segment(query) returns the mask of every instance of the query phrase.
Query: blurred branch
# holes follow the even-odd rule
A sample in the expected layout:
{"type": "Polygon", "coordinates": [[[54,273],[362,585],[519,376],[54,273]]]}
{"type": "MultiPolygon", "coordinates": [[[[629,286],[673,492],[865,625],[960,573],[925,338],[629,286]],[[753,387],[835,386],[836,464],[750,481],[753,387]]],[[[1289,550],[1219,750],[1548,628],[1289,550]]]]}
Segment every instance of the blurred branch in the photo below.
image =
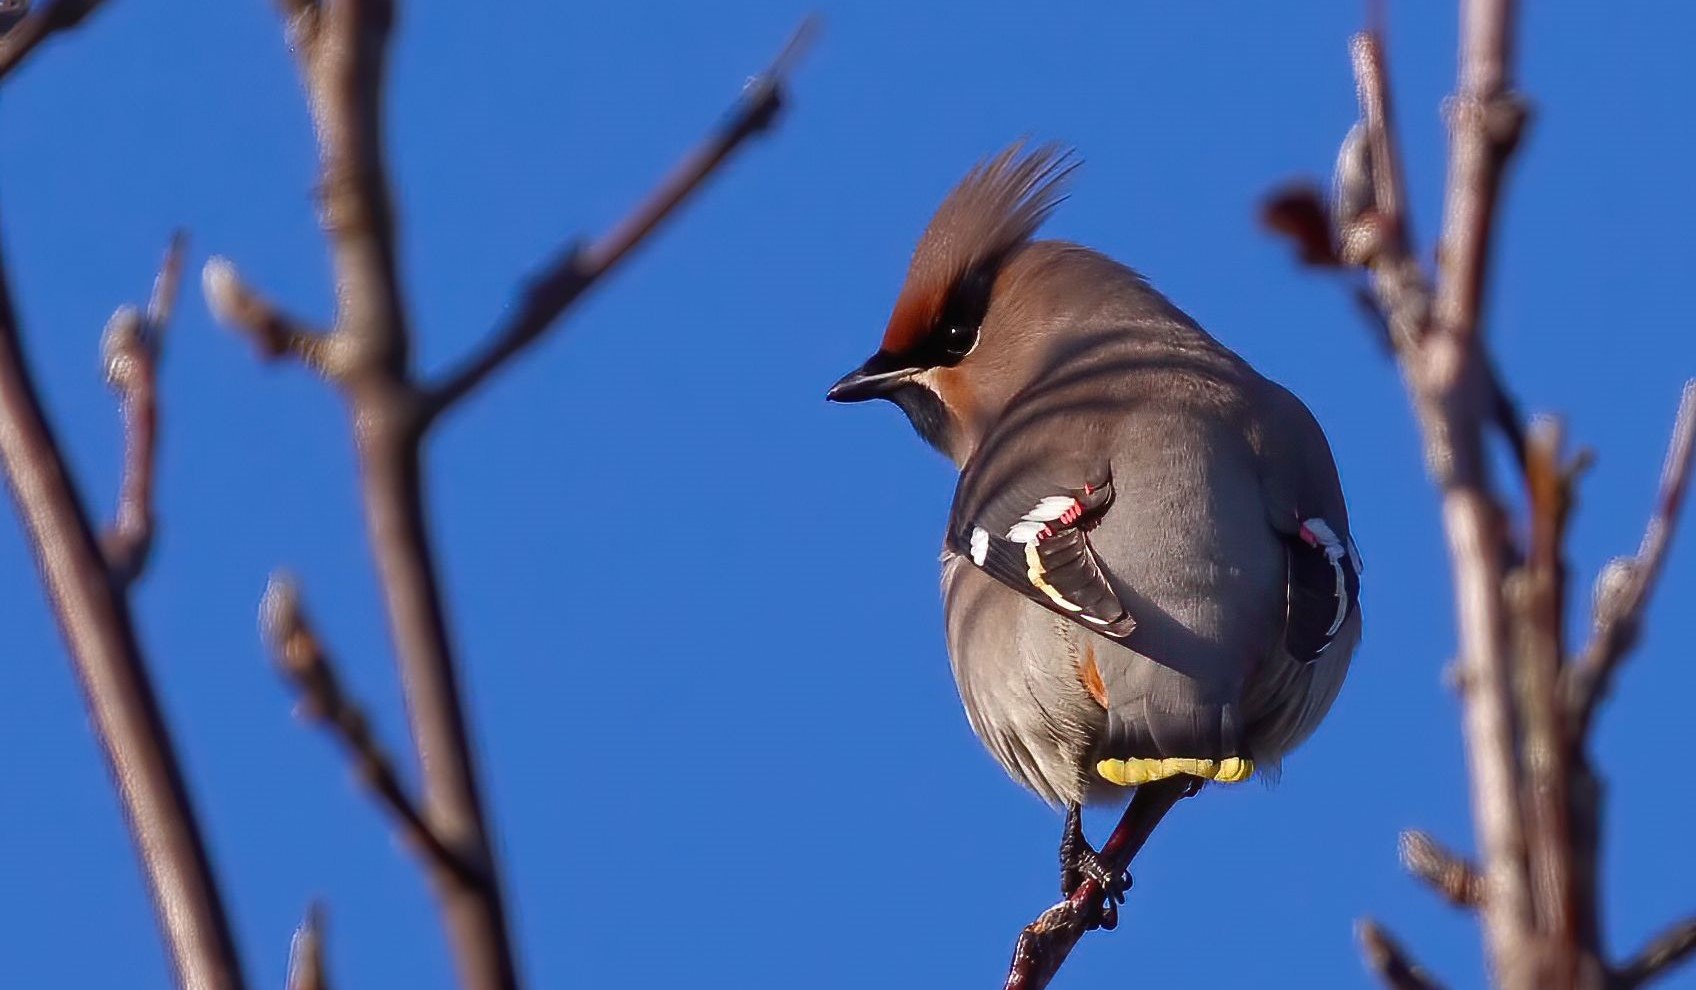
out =
{"type": "MultiPolygon", "coordinates": [[[[378,570],[420,770],[421,800],[414,804],[399,787],[392,769],[377,777],[376,788],[403,824],[431,854],[425,857],[463,986],[485,990],[516,987],[518,974],[428,527],[421,460],[425,435],[432,419],[534,340],[585,290],[639,245],[747,139],[769,127],[782,101],[782,79],[808,32],[805,28],[767,74],[753,81],[729,121],[618,228],[588,248],[571,252],[536,281],[515,319],[441,386],[424,386],[411,368],[412,337],[396,254],[395,218],[381,139],[384,77],[395,4],[390,0],[280,0],[288,37],[305,84],[320,149],[319,204],[335,280],[336,315],[329,334],[312,334],[245,286],[231,263],[215,258],[204,272],[207,299],[220,318],[249,334],[266,357],[295,354],[338,386],[347,398],[357,447],[366,526],[378,570]]],[[[370,768],[374,755],[348,725],[331,718],[358,761],[370,768]]],[[[311,672],[320,695],[326,690],[327,662],[311,672]]]]}
{"type": "MultiPolygon", "coordinates": [[[[177,980],[184,988],[239,988],[244,985],[234,941],[180,766],[136,634],[122,580],[115,580],[30,376],[3,262],[0,258],[0,460],[45,588],[70,654],[96,734],[119,795],[177,980]]],[[[0,39],[0,79],[8,75],[45,37],[74,26],[99,4],[62,0],[29,13],[0,39]]],[[[126,394],[126,415],[131,421],[126,488],[145,518],[153,439],[150,414],[142,416],[134,389],[126,394]]],[[[145,342],[139,318],[124,317],[117,329],[117,350],[145,342]]],[[[120,529],[144,539],[150,523],[120,518],[120,529]]],[[[165,289],[151,312],[162,324],[170,293],[165,289]]],[[[126,382],[152,390],[151,376],[126,377],[126,382]]]]}
{"type": "Polygon", "coordinates": [[[1669,974],[1675,968],[1689,959],[1696,950],[1696,917],[1680,922],[1654,938],[1635,956],[1614,973],[1608,990],[1633,990],[1669,974]]]}
{"type": "Polygon", "coordinates": [[[102,6],[103,0],[48,0],[43,5],[29,9],[23,17],[0,34],[0,82],[21,65],[36,47],[57,33],[71,30],[102,6]]]}
{"type": "Polygon", "coordinates": [[[1490,959],[1500,981],[1507,988],[1530,988],[1533,969],[1531,897],[1525,868],[1526,836],[1518,795],[1523,792],[1510,673],[1503,585],[1507,543],[1502,511],[1491,484],[1483,446],[1483,427],[1497,393],[1476,334],[1483,273],[1502,162],[1513,146],[1500,131],[1485,132],[1486,114],[1477,110],[1506,102],[1511,0],[1463,0],[1460,80],[1454,116],[1440,264],[1435,289],[1428,290],[1409,249],[1400,162],[1395,152],[1382,43],[1371,34],[1357,36],[1353,51],[1381,239],[1367,261],[1396,341],[1404,375],[1424,438],[1427,469],[1439,491],[1456,588],[1463,714],[1473,811],[1488,896],[1480,907],[1490,959]]]}
{"type": "Polygon", "coordinates": [[[1431,978],[1422,967],[1412,960],[1398,941],[1371,919],[1363,919],[1357,923],[1356,931],[1366,963],[1388,990],[1441,990],[1441,985],[1431,978]]]}
{"type": "Polygon", "coordinates": [[[785,100],[786,78],[817,32],[817,17],[809,17],[801,24],[768,69],[748,83],[738,101],[717,129],[697,148],[684,157],[646,199],[609,232],[591,243],[569,245],[557,260],[530,282],[516,310],[476,353],[426,391],[429,415],[441,414],[461,400],[551,328],[570,306],[642,244],[713,176],[742,144],[770,129],[785,100]]]}
{"type": "Polygon", "coordinates": [[[325,726],[334,735],[352,762],[357,777],[368,787],[396,821],[403,838],[436,865],[464,876],[464,882],[475,882],[466,865],[436,836],[402,783],[393,761],[372,733],[364,710],[345,693],[333,664],[304,613],[296,584],[284,574],[272,576],[261,604],[261,628],[279,670],[291,681],[301,697],[301,715],[325,726]]]}
{"type": "MultiPolygon", "coordinates": [[[[1084,934],[1097,927],[1111,928],[1115,926],[1114,914],[1102,912],[1103,890],[1095,879],[1086,879],[1070,896],[1050,907],[1022,930],[1016,944],[1003,990],[1044,990],[1084,934]]],[[[1197,790],[1192,781],[1174,778],[1139,786],[1116,828],[1098,853],[1111,871],[1124,872],[1159,823],[1177,802],[1197,790]]]]}
{"type": "Polygon", "coordinates": [[[122,478],[113,522],[103,539],[104,551],[114,579],[123,586],[133,582],[146,566],[154,535],[154,483],[158,429],[157,394],[157,364],[161,353],[164,331],[173,310],[181,268],[184,237],[180,231],[174,235],[161,266],[145,315],[133,306],[121,306],[109,321],[101,342],[107,379],[118,395],[124,425],[125,449],[122,478]]]}
{"type": "MultiPolygon", "coordinates": [[[[1590,462],[1587,453],[1568,460],[1559,423],[1549,418],[1526,423],[1481,341],[1480,325],[1502,176],[1529,114],[1511,85],[1513,0],[1462,0],[1460,85],[1448,108],[1451,133],[1445,208],[1434,287],[1415,261],[1406,224],[1402,175],[1390,122],[1388,84],[1381,42],[1373,32],[1357,36],[1353,48],[1362,118],[1342,144],[1329,205],[1311,185],[1289,188],[1268,200],[1262,222],[1293,240],[1303,261],[1326,268],[1364,268],[1370,279],[1372,305],[1389,332],[1424,439],[1427,468],[1440,493],[1456,588],[1461,646],[1460,681],[1475,827],[1483,859],[1477,867],[1417,831],[1404,834],[1401,854],[1408,869],[1457,905],[1480,909],[1494,985],[1510,989],[1633,987],[1696,949],[1696,921],[1673,928],[1628,964],[1609,972],[1603,960],[1599,873],[1603,784],[1592,768],[1588,748],[1595,711],[1617,667],[1636,640],[1684,500],[1696,447],[1696,380],[1685,387],[1653,514],[1636,558],[1613,561],[1598,578],[1592,639],[1574,662],[1567,662],[1565,540],[1578,477],[1590,462]],[[1483,435],[1493,422],[1514,449],[1530,506],[1525,547],[1516,546],[1488,472],[1483,435]]],[[[1367,921],[1360,931],[1371,962],[1391,987],[1428,985],[1391,939],[1367,921]]]]}
{"type": "Polygon", "coordinates": [[[202,291],[209,309],[219,322],[242,333],[249,338],[259,356],[269,361],[291,355],[311,369],[332,378],[336,375],[331,338],[283,312],[244,282],[234,264],[225,258],[216,256],[207,260],[202,273],[202,291]]]}
{"type": "Polygon", "coordinates": [[[1696,452],[1696,379],[1685,385],[1675,420],[1653,510],[1636,556],[1611,562],[1598,580],[1591,639],[1567,671],[1566,696],[1570,731],[1580,740],[1587,734],[1600,701],[1607,695],[1617,668],[1636,643],[1640,635],[1644,615],[1657,582],[1683,506],[1696,452]]]}
{"type": "Polygon", "coordinates": [[[1577,477],[1588,462],[1584,455],[1569,463],[1564,452],[1564,432],[1558,420],[1542,416],[1530,429],[1525,475],[1529,506],[1529,545],[1524,562],[1510,573],[1505,590],[1511,621],[1514,676],[1523,783],[1521,802],[1525,826],[1527,874],[1537,938],[1541,984],[1562,987],[1589,986],[1577,974],[1589,967],[1600,977],[1601,950],[1594,927],[1583,921],[1579,893],[1586,867],[1575,858],[1574,815],[1585,812],[1573,804],[1575,772],[1567,747],[1559,684],[1566,648],[1564,635],[1567,576],[1564,548],[1577,477]]]}
{"type": "Polygon", "coordinates": [[[324,958],[323,910],[319,904],[313,903],[308,909],[303,921],[294,934],[291,942],[285,990],[330,990],[324,958]]]}
{"type": "Polygon", "coordinates": [[[1477,908],[1484,900],[1483,883],[1476,866],[1459,854],[1444,847],[1424,831],[1411,830],[1401,833],[1400,856],[1405,869],[1429,886],[1452,905],[1463,908],[1477,908]]]}

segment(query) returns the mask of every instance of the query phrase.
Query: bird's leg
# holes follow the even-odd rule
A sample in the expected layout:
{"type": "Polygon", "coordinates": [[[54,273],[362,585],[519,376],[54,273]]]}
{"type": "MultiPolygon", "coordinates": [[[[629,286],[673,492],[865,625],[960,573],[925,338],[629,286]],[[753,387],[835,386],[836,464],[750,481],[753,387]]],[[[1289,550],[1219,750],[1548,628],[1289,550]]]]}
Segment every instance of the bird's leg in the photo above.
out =
{"type": "Polygon", "coordinates": [[[1124,866],[1114,867],[1088,843],[1082,828],[1081,805],[1073,803],[1068,805],[1065,825],[1059,851],[1061,867],[1061,895],[1069,898],[1087,880],[1093,880],[1100,893],[1098,926],[1111,931],[1117,925],[1117,905],[1124,902],[1125,892],[1131,885],[1131,879],[1124,866]]]}
{"type": "Polygon", "coordinates": [[[1070,805],[1061,845],[1062,893],[1070,900],[1086,882],[1094,881],[1096,890],[1103,892],[1094,909],[1098,913],[1088,922],[1088,927],[1112,930],[1117,925],[1117,905],[1123,902],[1123,894],[1132,884],[1127,868],[1162,819],[1178,801],[1199,792],[1205,781],[1192,777],[1174,777],[1138,786],[1120,821],[1099,852],[1091,848],[1083,836],[1080,805],[1070,805]]]}

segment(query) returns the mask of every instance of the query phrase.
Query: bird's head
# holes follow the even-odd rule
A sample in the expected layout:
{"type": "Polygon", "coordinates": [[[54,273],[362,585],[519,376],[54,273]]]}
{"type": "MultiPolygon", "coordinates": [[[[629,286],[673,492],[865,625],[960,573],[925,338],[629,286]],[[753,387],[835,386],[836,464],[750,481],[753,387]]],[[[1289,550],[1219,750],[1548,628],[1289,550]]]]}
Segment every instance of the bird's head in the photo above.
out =
{"type": "MultiPolygon", "coordinates": [[[[902,408],[922,438],[961,464],[1013,394],[1030,379],[1054,323],[1050,303],[1052,281],[1033,270],[1032,237],[1065,195],[1065,182],[1077,163],[1069,152],[1053,144],[1027,149],[1021,141],[973,168],[942,202],[918,243],[877,353],[830,388],[828,399],[843,403],[885,397],[902,408]]],[[[1053,267],[1035,261],[1034,269],[1053,267]]]]}

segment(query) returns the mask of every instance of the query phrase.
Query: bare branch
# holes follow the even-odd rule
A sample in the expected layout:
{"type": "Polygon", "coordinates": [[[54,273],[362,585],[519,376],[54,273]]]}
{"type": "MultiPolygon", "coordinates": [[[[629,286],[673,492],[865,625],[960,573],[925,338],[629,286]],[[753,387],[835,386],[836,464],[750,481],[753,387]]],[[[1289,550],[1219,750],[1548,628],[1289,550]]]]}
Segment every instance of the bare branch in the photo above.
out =
{"type": "Polygon", "coordinates": [[[1452,905],[1462,908],[1476,908],[1485,900],[1483,883],[1476,866],[1459,854],[1442,846],[1424,831],[1409,830],[1403,832],[1400,839],[1400,857],[1405,869],[1425,883],[1452,905]]]}
{"type": "Polygon", "coordinates": [[[336,738],[353,764],[354,772],[393,817],[404,839],[433,864],[463,877],[467,883],[477,881],[465,864],[435,833],[401,781],[392,760],[371,731],[363,708],[345,694],[332,662],[303,612],[297,587],[287,575],[273,574],[261,604],[261,628],[278,668],[299,692],[301,715],[324,726],[336,738]]]}
{"type": "MultiPolygon", "coordinates": [[[[418,390],[409,373],[410,338],[396,253],[395,222],[383,151],[384,74],[394,15],[393,0],[284,0],[289,37],[307,94],[318,143],[320,220],[328,241],[335,284],[335,328],[317,349],[322,365],[347,396],[358,452],[367,530],[376,562],[421,775],[421,799],[411,817],[416,839],[454,854],[425,857],[461,984],[471,990],[508,990],[518,985],[517,966],[469,732],[427,523],[420,463],[423,433],[418,390]]],[[[404,823],[412,804],[391,797],[391,806],[404,823]]]]}
{"type": "Polygon", "coordinates": [[[291,943],[285,990],[330,990],[324,958],[323,908],[316,902],[310,905],[302,922],[294,934],[291,943]]]}
{"type": "Polygon", "coordinates": [[[1412,960],[1398,941],[1371,919],[1363,919],[1357,923],[1356,930],[1368,968],[1372,970],[1388,990],[1441,990],[1441,984],[1432,979],[1423,968],[1412,960]]]}
{"type": "MultiPolygon", "coordinates": [[[[336,323],[329,335],[307,335],[242,285],[227,262],[216,261],[206,269],[207,297],[227,321],[248,330],[265,354],[298,353],[338,385],[348,401],[356,438],[367,529],[378,571],[421,774],[421,796],[416,807],[398,791],[387,799],[405,825],[444,851],[426,857],[462,984],[480,990],[502,990],[517,986],[518,974],[454,656],[424,505],[422,446],[431,415],[442,407],[441,392],[422,388],[410,369],[411,338],[396,255],[395,219],[383,154],[382,115],[385,63],[394,14],[393,0],[279,0],[308,97],[319,145],[321,221],[329,244],[336,287],[336,323]]],[[[696,154],[645,208],[600,242],[568,258],[547,283],[566,297],[528,307],[554,306],[535,328],[515,330],[515,339],[457,387],[467,389],[518,350],[586,287],[636,246],[745,138],[768,125],[779,101],[778,86],[791,52],[751,86],[745,107],[715,144],[696,154]]]]}
{"type": "Polygon", "coordinates": [[[809,16],[796,31],[767,71],[750,81],[732,111],[705,142],[687,155],[632,213],[593,243],[569,245],[556,261],[532,280],[516,310],[480,350],[427,391],[429,414],[445,412],[540,337],[569,309],[571,305],[633,252],[704,185],[745,141],[768,130],[782,107],[787,74],[805,50],[817,29],[816,19],[809,16]]]}
{"type": "Polygon", "coordinates": [[[1592,942],[1590,929],[1581,923],[1578,891],[1582,884],[1574,854],[1573,762],[1566,744],[1565,711],[1560,701],[1559,680],[1566,651],[1565,636],[1566,561],[1564,549],[1578,467],[1567,463],[1562,425],[1553,417],[1539,417],[1530,428],[1525,473],[1530,509],[1530,536],[1525,561],[1510,574],[1505,593],[1512,621],[1513,660],[1524,784],[1522,799],[1527,855],[1526,867],[1537,933],[1541,943],[1538,962],[1541,982],[1558,986],[1579,986],[1578,972],[1601,958],[1601,946],[1592,942]]]}
{"type": "MultiPolygon", "coordinates": [[[[1113,928],[1116,922],[1111,914],[1104,918],[1098,906],[1104,894],[1095,880],[1087,879],[1068,897],[1050,907],[1022,930],[1016,944],[1003,990],[1044,990],[1084,934],[1095,927],[1113,928]]],[[[1198,790],[1193,781],[1175,778],[1139,786],[1115,830],[1100,850],[1103,860],[1119,870],[1127,869],[1155,828],[1177,802],[1198,790]]]]}
{"type": "Polygon", "coordinates": [[[1629,961],[1613,973],[1609,983],[1609,990],[1635,990],[1665,976],[1696,953],[1696,917],[1683,920],[1655,937],[1629,961]]]}
{"type": "Polygon", "coordinates": [[[157,369],[166,325],[173,309],[185,240],[180,232],[174,235],[158,274],[145,316],[132,306],[120,307],[109,321],[101,342],[107,379],[119,396],[125,439],[123,471],[114,519],[103,540],[103,548],[114,580],[123,586],[132,583],[145,567],[154,537],[153,493],[158,430],[157,369]]]}
{"type": "MultiPolygon", "coordinates": [[[[1441,492],[1444,523],[1456,585],[1463,691],[1463,711],[1473,808],[1489,896],[1482,906],[1491,958],[1507,987],[1529,986],[1523,968],[1532,962],[1525,948],[1532,921],[1525,863],[1525,838],[1518,797],[1522,793],[1508,664],[1502,566],[1507,541],[1483,453],[1483,426],[1500,394],[1473,335],[1478,294],[1457,291],[1453,284],[1481,273],[1490,221],[1477,215],[1492,210],[1499,162],[1487,163],[1488,195],[1449,196],[1454,206],[1445,219],[1445,252],[1437,300],[1412,254],[1403,204],[1402,170],[1392,133],[1388,78],[1380,41],[1370,33],[1356,37],[1353,51],[1375,208],[1364,217],[1374,238],[1365,256],[1394,340],[1424,438],[1428,471],[1441,492]],[[1445,305],[1447,318],[1432,327],[1432,312],[1445,305]]],[[[1472,92],[1477,78],[1505,79],[1505,70],[1463,65],[1461,89],[1476,101],[1486,97],[1472,92]]],[[[1468,59],[1504,60],[1507,54],[1469,35],[1464,43],[1468,59]]],[[[1467,154],[1505,154],[1505,145],[1486,143],[1477,148],[1468,137],[1467,154]]],[[[1451,176],[1451,181],[1480,181],[1475,168],[1451,176]]],[[[1485,4],[1507,9],[1502,0],[1466,0],[1469,10],[1485,4]]],[[[1488,21],[1471,12],[1466,18],[1469,32],[1488,21]]],[[[1466,116],[1456,121],[1457,129],[1477,121],[1466,116]]]]}
{"type": "Polygon", "coordinates": [[[49,0],[44,5],[30,10],[24,17],[0,35],[0,80],[4,80],[13,70],[19,67],[36,47],[56,33],[71,30],[102,5],[103,0],[49,0]]]}
{"type": "MultiPolygon", "coordinates": [[[[82,688],[86,707],[121,800],[179,985],[239,989],[244,983],[233,937],[170,735],[157,701],[123,590],[112,576],[27,369],[15,313],[0,262],[0,462],[82,688]]],[[[94,6],[62,2],[31,14],[0,41],[0,76],[4,76],[46,35],[73,25],[94,6]]]]}
{"type": "Polygon", "coordinates": [[[1339,171],[1333,186],[1338,190],[1351,190],[1346,197],[1351,213],[1336,217],[1343,259],[1367,267],[1372,274],[1375,294],[1398,353],[1409,355],[1425,335],[1429,321],[1432,289],[1413,253],[1408,219],[1403,208],[1404,171],[1395,138],[1387,69],[1380,39],[1372,33],[1356,34],[1351,44],[1361,118],[1339,156],[1339,171]],[[1355,187],[1369,183],[1370,194],[1355,187]]]}
{"type": "Polygon", "coordinates": [[[312,369],[333,379],[340,373],[340,363],[331,359],[338,352],[333,337],[308,328],[300,321],[288,315],[245,284],[234,264],[222,256],[214,256],[207,261],[202,270],[202,289],[205,300],[214,317],[223,325],[246,335],[262,358],[269,361],[290,355],[312,369]]]}
{"type": "Polygon", "coordinates": [[[1439,248],[1440,272],[1434,314],[1438,326],[1462,348],[1474,347],[1483,304],[1483,290],[1503,170],[1522,133],[1529,112],[1521,98],[1511,90],[1515,0],[1463,0],[1462,11],[1460,81],[1449,106],[1451,137],[1442,234],[1439,248]]]}
{"type": "Polygon", "coordinates": [[[1585,739],[1600,703],[1606,696],[1617,668],[1635,645],[1641,633],[1642,622],[1678,522],[1696,455],[1696,380],[1686,383],[1675,419],[1654,508],[1636,556],[1611,562],[1598,579],[1591,638],[1575,662],[1567,668],[1566,701],[1569,713],[1569,729],[1575,740],[1585,739]]]}

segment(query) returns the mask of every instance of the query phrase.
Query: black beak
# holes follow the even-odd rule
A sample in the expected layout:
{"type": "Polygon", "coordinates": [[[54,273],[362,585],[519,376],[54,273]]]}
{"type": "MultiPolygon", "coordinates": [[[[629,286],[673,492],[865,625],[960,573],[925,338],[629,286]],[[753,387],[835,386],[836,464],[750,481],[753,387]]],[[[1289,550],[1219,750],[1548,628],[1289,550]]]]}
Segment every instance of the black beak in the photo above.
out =
{"type": "Polygon", "coordinates": [[[921,369],[902,365],[900,361],[885,353],[880,351],[858,368],[839,379],[827,393],[827,400],[841,403],[858,402],[887,396],[910,381],[921,369]]]}

